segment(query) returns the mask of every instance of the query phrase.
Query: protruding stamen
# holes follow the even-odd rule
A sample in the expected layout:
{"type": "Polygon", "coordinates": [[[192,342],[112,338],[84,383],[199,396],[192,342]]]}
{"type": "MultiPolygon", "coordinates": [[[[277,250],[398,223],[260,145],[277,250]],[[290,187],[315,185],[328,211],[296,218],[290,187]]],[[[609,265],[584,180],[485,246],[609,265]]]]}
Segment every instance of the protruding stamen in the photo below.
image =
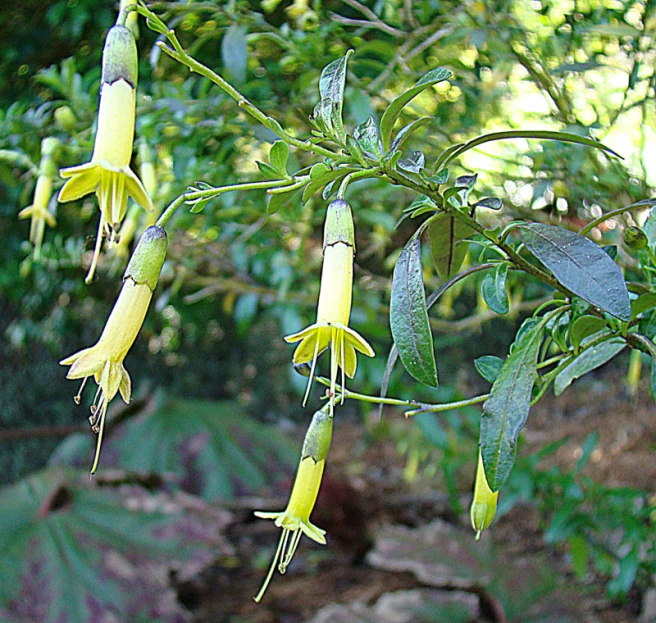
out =
{"type": "Polygon", "coordinates": [[[289,547],[285,554],[284,552],[279,567],[280,574],[284,574],[292,559],[298,546],[300,539],[302,535],[302,532],[299,528],[294,534],[292,538],[291,543],[289,547]]]}
{"type": "Polygon", "coordinates": [[[309,394],[312,384],[315,369],[318,356],[318,350],[320,334],[321,329],[318,329],[317,331],[315,347],[314,355],[313,355],[311,368],[307,386],[303,401],[301,406],[305,407],[309,394]]]}
{"type": "Polygon", "coordinates": [[[268,573],[266,577],[260,590],[254,600],[257,603],[259,603],[263,596],[272,578],[274,572],[277,565],[280,554],[283,548],[283,541],[289,530],[283,530],[277,549],[274,556],[268,573]]]}
{"type": "Polygon", "coordinates": [[[81,402],[81,395],[87,381],[88,377],[85,377],[82,381],[81,385],[80,385],[78,393],[75,395],[73,399],[76,405],[79,405],[81,402]]]}

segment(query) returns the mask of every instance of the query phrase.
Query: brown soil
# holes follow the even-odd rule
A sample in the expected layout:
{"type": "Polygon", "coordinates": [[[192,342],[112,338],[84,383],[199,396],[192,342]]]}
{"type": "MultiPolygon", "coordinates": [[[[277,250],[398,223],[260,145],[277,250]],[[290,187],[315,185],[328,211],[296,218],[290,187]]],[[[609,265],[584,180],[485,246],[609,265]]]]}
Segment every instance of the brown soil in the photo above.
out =
{"type": "MultiPolygon", "coordinates": [[[[319,547],[304,538],[285,577],[276,573],[261,604],[252,601],[266,573],[273,548],[278,544],[279,532],[272,523],[251,518],[258,502],[246,502],[236,513],[238,520],[229,535],[238,552],[238,560],[219,561],[194,583],[181,586],[181,599],[194,612],[197,623],[304,623],[328,603],[374,602],[384,593],[423,586],[412,574],[380,571],[368,565],[365,558],[377,526],[393,522],[414,526],[439,516],[463,525],[468,519],[455,517],[443,493],[407,485],[402,478],[403,462],[389,437],[367,445],[358,426],[339,424],[331,450],[331,459],[313,519],[330,534],[329,547],[319,547]]],[[[599,431],[600,438],[584,474],[608,485],[633,487],[653,491],[656,477],[656,425],[655,408],[645,382],[635,400],[627,396],[618,373],[610,371],[589,381],[578,381],[560,398],[548,397],[532,411],[525,433],[523,452],[532,452],[553,441],[568,437],[568,441],[544,462],[545,467],[557,464],[564,469],[574,466],[581,455],[581,445],[590,432],[599,431]]],[[[590,576],[586,586],[574,579],[563,551],[546,544],[542,539],[541,520],[535,509],[519,505],[496,521],[485,538],[491,538],[496,548],[506,551],[508,556],[540,554],[550,559],[560,575],[582,590],[586,610],[603,623],[627,623],[636,621],[643,595],[635,593],[624,604],[610,603],[604,594],[604,578],[590,576]]]]}

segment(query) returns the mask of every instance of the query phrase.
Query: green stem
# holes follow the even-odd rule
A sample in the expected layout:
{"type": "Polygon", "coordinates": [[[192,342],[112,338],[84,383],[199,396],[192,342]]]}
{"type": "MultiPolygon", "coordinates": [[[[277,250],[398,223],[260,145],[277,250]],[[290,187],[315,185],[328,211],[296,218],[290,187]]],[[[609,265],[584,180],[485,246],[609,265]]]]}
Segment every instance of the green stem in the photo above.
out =
{"type": "Polygon", "coordinates": [[[633,209],[649,207],[651,205],[656,204],[656,201],[652,200],[645,200],[647,201],[642,201],[622,207],[607,213],[603,214],[589,223],[579,230],[578,234],[584,236],[588,233],[595,227],[596,227],[605,221],[609,219],[622,214],[633,209]]]}
{"type": "Polygon", "coordinates": [[[350,157],[338,154],[328,149],[314,144],[308,140],[301,140],[294,137],[285,132],[279,122],[267,115],[253,104],[233,86],[219,75],[189,55],[182,47],[178,40],[174,30],[170,29],[151,11],[143,5],[139,5],[137,10],[150,21],[149,26],[166,37],[173,47],[173,50],[160,41],[157,44],[163,52],[189,68],[191,70],[208,79],[220,88],[229,96],[234,99],[239,107],[243,109],[261,124],[276,134],[286,143],[304,151],[309,151],[328,158],[339,163],[353,161],[350,157]]]}
{"type": "Polygon", "coordinates": [[[350,183],[358,180],[380,176],[382,170],[378,167],[373,169],[356,171],[345,176],[341,183],[337,193],[337,199],[343,199],[347,188],[350,183]]]}
{"type": "Polygon", "coordinates": [[[426,404],[415,410],[405,412],[406,417],[417,415],[423,413],[434,413],[457,409],[478,404],[485,401],[489,398],[489,394],[485,394],[471,398],[447,403],[431,405],[426,404]]]}

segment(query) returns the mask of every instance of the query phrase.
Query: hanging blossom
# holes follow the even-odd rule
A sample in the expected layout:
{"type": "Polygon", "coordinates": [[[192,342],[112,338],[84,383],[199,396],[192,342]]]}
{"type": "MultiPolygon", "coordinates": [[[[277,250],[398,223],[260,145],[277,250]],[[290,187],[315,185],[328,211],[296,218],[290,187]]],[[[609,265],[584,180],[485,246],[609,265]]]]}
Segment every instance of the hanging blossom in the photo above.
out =
{"type": "Polygon", "coordinates": [[[482,453],[479,451],[478,463],[475,482],[473,499],[470,511],[470,516],[473,529],[476,531],[476,540],[479,540],[482,532],[489,527],[495,516],[499,491],[494,492],[490,489],[486,477],[482,457],[482,453]]]}
{"type": "Polygon", "coordinates": [[[331,410],[334,401],[338,368],[342,371],[341,387],[345,386],[345,375],[353,379],[357,364],[356,350],[370,357],[374,357],[374,352],[370,345],[356,332],[348,327],[351,309],[353,274],[353,265],[355,249],[353,220],[349,204],[341,198],[329,203],[325,223],[323,250],[324,256],[316,323],[295,334],[283,338],[290,343],[300,342],[293,355],[293,364],[301,364],[311,362],[310,376],[304,400],[305,405],[311,384],[318,356],[330,346],[331,352],[330,381],[330,400],[331,410]]]}
{"type": "Polygon", "coordinates": [[[303,534],[321,545],[326,544],[325,531],[313,525],[309,518],[313,510],[318,495],[326,459],[331,442],[333,418],[327,406],[316,412],[307,431],[302,449],[301,458],[290,498],[286,509],[281,512],[254,512],[257,517],[274,520],[276,526],[283,530],[268,573],[258,594],[254,599],[257,603],[261,600],[277,567],[280,573],[284,574],[294,555],[303,534]]]}
{"type": "Polygon", "coordinates": [[[132,32],[123,25],[117,24],[109,30],[104,46],[99,110],[93,155],[90,162],[61,170],[59,175],[68,180],[60,190],[58,201],[63,202],[75,200],[93,192],[97,194],[100,211],[100,219],[94,254],[86,281],[90,282],[94,275],[104,237],[115,240],[127,207],[128,197],[132,197],[140,206],[149,211],[153,209],[152,202],[144,186],[130,167],[133,145],[135,122],[136,92],[138,73],[136,44],[132,32]]]}
{"type": "Polygon", "coordinates": [[[49,209],[50,200],[52,195],[52,181],[56,173],[56,166],[54,160],[54,153],[60,142],[55,137],[44,138],[41,144],[41,157],[38,176],[36,183],[33,203],[20,211],[18,215],[19,219],[31,218],[29,240],[34,246],[34,258],[39,259],[46,225],[56,227],[56,219],[49,209]]]}
{"type": "Polygon", "coordinates": [[[167,235],[163,227],[153,226],[146,229],[127,266],[121,291],[98,342],[93,346],[76,353],[63,360],[59,364],[71,366],[67,374],[68,379],[83,379],[80,389],[75,398],[75,403],[80,404],[82,390],[88,378],[93,376],[98,387],[91,408],[90,424],[98,436],[96,450],[90,474],[95,474],[99,459],[108,404],[119,391],[126,404],[131,400],[131,379],[123,364],[124,359],[133,344],[142,325],[166,255],[167,235]]]}

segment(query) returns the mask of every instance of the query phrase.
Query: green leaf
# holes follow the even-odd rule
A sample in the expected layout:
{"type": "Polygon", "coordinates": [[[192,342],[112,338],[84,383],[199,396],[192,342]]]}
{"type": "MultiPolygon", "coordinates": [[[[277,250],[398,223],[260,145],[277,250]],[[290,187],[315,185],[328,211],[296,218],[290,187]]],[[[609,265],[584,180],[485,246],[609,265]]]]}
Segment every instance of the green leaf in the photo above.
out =
{"type": "Polygon", "coordinates": [[[345,134],[342,120],[343,98],[345,86],[347,62],[354,50],[349,50],[343,57],[332,62],[323,69],[319,83],[319,87],[321,99],[329,101],[330,119],[331,125],[335,128],[341,139],[345,140],[345,134]]]}
{"type": "Polygon", "coordinates": [[[437,214],[427,229],[431,247],[433,263],[438,274],[442,280],[446,281],[456,275],[460,268],[468,250],[469,244],[460,242],[475,232],[465,223],[448,214],[437,214]]]}
{"type": "Polygon", "coordinates": [[[438,67],[431,70],[424,76],[411,88],[403,93],[395,99],[391,103],[384,113],[381,120],[381,135],[384,149],[387,151],[390,145],[391,134],[395,123],[404,107],[415,97],[428,88],[442,81],[449,79],[453,75],[451,71],[442,67],[438,67]]]}
{"type": "Polygon", "coordinates": [[[474,364],[479,374],[486,380],[491,383],[494,383],[498,377],[504,363],[504,360],[496,356],[489,355],[487,356],[483,356],[474,360],[474,364]]]}
{"type": "Polygon", "coordinates": [[[484,277],[481,286],[481,293],[488,307],[498,314],[506,314],[509,310],[509,300],[506,281],[507,281],[508,265],[505,263],[501,263],[492,271],[488,271],[484,277]]]}
{"type": "Polygon", "coordinates": [[[413,121],[402,128],[392,142],[390,149],[390,153],[393,153],[401,148],[406,139],[413,133],[430,122],[434,121],[434,117],[423,117],[413,121]]]}
{"type": "Polygon", "coordinates": [[[639,325],[639,329],[642,334],[649,339],[652,340],[656,337],[656,308],[644,313],[640,320],[639,325]]]}
{"type": "Polygon", "coordinates": [[[383,155],[382,143],[380,137],[379,131],[374,117],[370,116],[367,121],[357,126],[354,130],[354,139],[366,155],[376,160],[380,160],[383,155]]]}
{"type": "Polygon", "coordinates": [[[50,468],[0,490],[0,549],[3,559],[0,569],[0,617],[4,621],[32,621],[42,623],[83,623],[108,620],[176,623],[187,620],[188,614],[178,602],[168,582],[169,570],[187,564],[209,563],[213,555],[230,555],[231,547],[220,534],[230,520],[228,515],[189,495],[152,493],[134,484],[120,486],[120,480],[107,487],[89,482],[88,474],[50,468]]]}
{"type": "Polygon", "coordinates": [[[403,211],[405,214],[409,214],[411,218],[415,217],[428,212],[433,212],[437,210],[437,206],[431,199],[424,195],[418,195],[409,206],[405,207],[403,211]]]}
{"type": "Polygon", "coordinates": [[[532,389],[536,379],[537,361],[543,328],[542,324],[537,323],[532,325],[514,345],[490,391],[490,396],[484,404],[481,422],[481,450],[488,484],[493,491],[498,491],[507,479],[515,459],[516,444],[519,433],[525,424],[529,413],[532,389]]]}
{"type": "Polygon", "coordinates": [[[397,261],[393,275],[390,309],[390,325],[395,344],[404,367],[416,380],[437,388],[438,380],[432,338],[428,316],[422,275],[420,239],[412,238],[403,249],[397,261]]]}
{"type": "Polygon", "coordinates": [[[282,141],[275,141],[270,148],[269,159],[272,167],[283,177],[288,177],[287,166],[289,151],[288,145],[282,141]]]}
{"type": "Polygon", "coordinates": [[[574,380],[603,365],[625,348],[626,342],[619,338],[612,338],[585,350],[557,375],[554,384],[554,392],[556,396],[560,395],[574,380]]]}
{"type": "Polygon", "coordinates": [[[444,168],[434,175],[427,178],[429,181],[438,186],[445,184],[448,180],[449,176],[449,168],[444,168]]]}
{"type": "Polygon", "coordinates": [[[571,324],[570,331],[570,341],[575,350],[577,350],[585,338],[597,333],[606,327],[606,321],[598,316],[585,315],[579,317],[571,324]]]}
{"type": "Polygon", "coordinates": [[[631,313],[629,295],[623,275],[616,263],[596,244],[590,240],[573,232],[554,226],[536,223],[531,223],[517,228],[525,245],[554,275],[561,284],[596,307],[624,321],[629,321],[631,313]]]}
{"type": "Polygon", "coordinates": [[[398,161],[398,168],[410,172],[419,174],[425,167],[425,155],[420,151],[413,151],[408,158],[403,158],[398,161]]]}
{"type": "Polygon", "coordinates": [[[268,179],[279,179],[281,176],[280,172],[278,171],[271,165],[260,161],[256,161],[256,164],[260,172],[268,179]]]}
{"type": "Polygon", "coordinates": [[[503,205],[502,200],[496,197],[484,197],[476,203],[475,202],[474,207],[481,207],[493,210],[500,210],[503,205]]]}
{"type": "MultiPolygon", "coordinates": [[[[324,166],[326,172],[319,176],[312,179],[312,180],[304,189],[302,197],[303,203],[307,202],[312,195],[319,190],[324,188],[327,184],[358,169],[347,167],[331,170],[324,166]]],[[[312,178],[312,171],[319,165],[315,165],[312,169],[310,174],[312,178]]]]}
{"type": "Polygon", "coordinates": [[[621,158],[617,153],[600,142],[590,138],[567,132],[553,131],[512,130],[508,131],[496,132],[480,136],[465,143],[452,145],[441,153],[436,162],[435,170],[438,170],[467,151],[484,143],[493,141],[519,138],[557,140],[564,142],[570,142],[596,148],[621,158]]]}
{"type": "Polygon", "coordinates": [[[224,67],[227,71],[229,77],[238,84],[244,83],[246,78],[247,60],[248,49],[247,48],[247,28],[242,25],[232,24],[226,31],[221,43],[221,55],[224,67]]]}
{"type": "Polygon", "coordinates": [[[650,292],[639,295],[632,303],[632,320],[638,317],[639,315],[656,307],[656,293],[650,292]]]}
{"type": "MultiPolygon", "coordinates": [[[[142,413],[119,425],[103,445],[103,466],[108,468],[113,466],[139,473],[164,473],[174,475],[180,483],[194,483],[194,493],[209,501],[232,499],[238,493],[260,494],[272,485],[281,483],[296,462],[297,450],[273,427],[259,422],[245,413],[236,402],[228,401],[216,402],[197,400],[178,400],[159,398],[142,413]]],[[[84,435],[88,442],[73,453],[68,453],[67,462],[86,467],[91,449],[91,436],[84,435]]],[[[52,461],[59,462],[59,449],[52,461]]]]}

